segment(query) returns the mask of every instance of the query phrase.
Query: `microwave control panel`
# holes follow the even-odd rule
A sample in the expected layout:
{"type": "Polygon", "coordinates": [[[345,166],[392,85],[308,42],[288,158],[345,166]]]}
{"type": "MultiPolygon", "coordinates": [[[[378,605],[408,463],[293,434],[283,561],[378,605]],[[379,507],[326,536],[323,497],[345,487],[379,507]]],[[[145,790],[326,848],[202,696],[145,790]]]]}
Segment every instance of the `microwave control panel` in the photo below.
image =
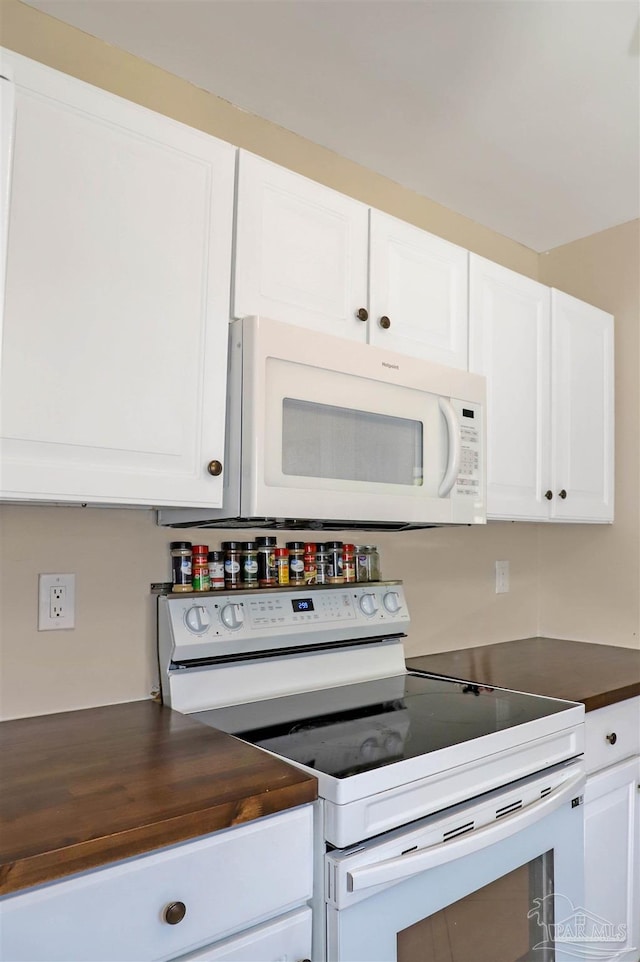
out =
{"type": "Polygon", "coordinates": [[[461,446],[460,465],[455,486],[455,496],[473,499],[483,499],[483,475],[484,467],[482,461],[483,424],[482,413],[482,408],[481,404],[451,400],[459,420],[461,446]]]}

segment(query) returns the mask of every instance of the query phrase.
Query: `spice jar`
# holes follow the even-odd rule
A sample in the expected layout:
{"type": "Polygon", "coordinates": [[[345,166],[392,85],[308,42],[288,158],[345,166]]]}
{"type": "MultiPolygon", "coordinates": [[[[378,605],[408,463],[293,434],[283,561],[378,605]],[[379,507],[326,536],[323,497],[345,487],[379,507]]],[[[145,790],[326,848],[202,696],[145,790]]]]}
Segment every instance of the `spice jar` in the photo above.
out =
{"type": "Polygon", "coordinates": [[[225,554],[224,569],[225,589],[237,589],[241,587],[240,568],[240,542],[232,541],[222,543],[222,548],[225,554]]]}
{"type": "Polygon", "coordinates": [[[242,543],[241,558],[241,581],[243,587],[257,587],[258,583],[257,547],[255,541],[251,541],[242,543]]]}
{"type": "Polygon", "coordinates": [[[317,571],[316,556],[316,543],[305,543],[304,548],[304,584],[315,584],[316,582],[317,571]]]}
{"type": "Polygon", "coordinates": [[[316,584],[321,584],[323,585],[328,583],[328,574],[329,560],[326,545],[322,543],[318,543],[316,549],[316,584]]]}
{"type": "Polygon", "coordinates": [[[277,575],[277,586],[285,586],[289,585],[289,552],[287,548],[276,548],[274,553],[277,575]]]}
{"type": "Polygon", "coordinates": [[[341,584],[344,582],[343,571],[343,543],[340,541],[332,541],[326,543],[328,559],[328,583],[333,584],[341,584]]]}
{"type": "Polygon", "coordinates": [[[191,542],[181,541],[170,543],[173,591],[176,592],[192,591],[192,569],[191,558],[192,546],[191,542]]]}
{"type": "Polygon", "coordinates": [[[345,543],[343,546],[343,577],[345,583],[352,583],[356,581],[355,566],[355,544],[345,543]]]}
{"type": "Polygon", "coordinates": [[[286,546],[289,552],[289,583],[293,585],[299,585],[304,584],[304,542],[295,541],[293,542],[288,542],[286,546]]]}
{"type": "Polygon", "coordinates": [[[214,550],[208,552],[208,561],[210,585],[211,591],[225,588],[224,569],[224,552],[219,550],[214,550]]]}
{"type": "Polygon", "coordinates": [[[271,536],[256,537],[257,551],[258,577],[258,583],[259,587],[274,587],[277,583],[277,574],[275,560],[275,556],[276,538],[271,536]]]}
{"type": "Polygon", "coordinates": [[[208,545],[194,545],[192,549],[192,587],[193,591],[208,591],[210,587],[209,571],[208,564],[208,545]]]}
{"type": "Polygon", "coordinates": [[[377,547],[373,545],[360,545],[356,547],[356,580],[359,582],[380,581],[380,573],[379,556],[377,547]]]}

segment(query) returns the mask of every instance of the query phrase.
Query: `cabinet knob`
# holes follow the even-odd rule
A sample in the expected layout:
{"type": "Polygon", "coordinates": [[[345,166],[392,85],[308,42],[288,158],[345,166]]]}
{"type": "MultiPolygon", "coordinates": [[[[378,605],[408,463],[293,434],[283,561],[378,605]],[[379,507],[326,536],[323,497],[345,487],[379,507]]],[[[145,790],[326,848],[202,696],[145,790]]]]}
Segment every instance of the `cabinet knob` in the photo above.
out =
{"type": "Polygon", "coordinates": [[[565,489],[562,489],[559,493],[559,497],[562,499],[566,499],[567,497],[567,493],[565,489]]]}
{"type": "Polygon", "coordinates": [[[390,328],[391,322],[388,316],[382,316],[379,320],[380,327],[386,330],[390,328]]]}
{"type": "Polygon", "coordinates": [[[186,914],[186,907],[184,903],[180,901],[176,901],[167,905],[164,911],[164,919],[168,924],[173,925],[177,924],[182,921],[186,914]]]}
{"type": "Polygon", "coordinates": [[[222,463],[218,460],[211,460],[207,466],[207,470],[209,474],[215,477],[219,476],[222,472],[223,468],[222,463]]]}
{"type": "Polygon", "coordinates": [[[617,741],[617,733],[613,732],[606,735],[606,739],[609,743],[611,745],[615,745],[617,741]]]}
{"type": "Polygon", "coordinates": [[[550,500],[553,498],[553,494],[551,490],[547,490],[545,493],[544,497],[548,500],[550,500]]]}
{"type": "Polygon", "coordinates": [[[368,311],[364,308],[360,308],[356,313],[356,317],[361,321],[367,321],[369,316],[368,311]]]}

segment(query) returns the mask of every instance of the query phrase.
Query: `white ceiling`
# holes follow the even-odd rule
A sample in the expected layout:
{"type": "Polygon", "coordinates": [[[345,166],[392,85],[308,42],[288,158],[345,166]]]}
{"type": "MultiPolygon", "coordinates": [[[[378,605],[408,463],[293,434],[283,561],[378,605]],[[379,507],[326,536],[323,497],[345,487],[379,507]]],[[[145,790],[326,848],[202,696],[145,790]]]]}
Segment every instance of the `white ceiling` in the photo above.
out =
{"type": "Polygon", "coordinates": [[[33,6],[159,66],[239,106],[329,148],[535,250],[544,251],[639,216],[640,172],[639,141],[640,108],[639,5],[635,0],[305,0],[27,0],[33,6]]]}

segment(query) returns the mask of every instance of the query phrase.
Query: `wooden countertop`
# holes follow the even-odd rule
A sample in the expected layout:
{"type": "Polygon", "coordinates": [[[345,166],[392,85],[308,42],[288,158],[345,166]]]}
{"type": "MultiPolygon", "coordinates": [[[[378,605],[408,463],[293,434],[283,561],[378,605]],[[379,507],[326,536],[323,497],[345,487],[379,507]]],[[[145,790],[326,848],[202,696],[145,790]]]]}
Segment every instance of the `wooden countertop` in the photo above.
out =
{"type": "Polygon", "coordinates": [[[153,702],[144,701],[4,722],[0,726],[1,775],[0,812],[0,895],[12,891],[212,832],[314,800],[318,796],[316,779],[270,755],[153,702]]]}
{"type": "Polygon", "coordinates": [[[478,647],[407,658],[407,667],[490,686],[509,688],[583,703],[587,712],[640,694],[640,650],[542,637],[534,637],[478,647]]]}

